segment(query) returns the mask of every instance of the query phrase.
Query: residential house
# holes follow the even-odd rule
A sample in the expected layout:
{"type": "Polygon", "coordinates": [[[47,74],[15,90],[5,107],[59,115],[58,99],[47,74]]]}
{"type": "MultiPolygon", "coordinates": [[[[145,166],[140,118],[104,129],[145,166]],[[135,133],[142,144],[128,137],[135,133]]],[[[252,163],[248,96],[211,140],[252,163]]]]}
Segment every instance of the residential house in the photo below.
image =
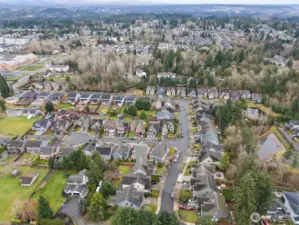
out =
{"type": "Polygon", "coordinates": [[[287,212],[290,216],[291,219],[295,225],[298,225],[299,223],[299,192],[283,192],[282,201],[285,207],[287,212]]]}
{"type": "Polygon", "coordinates": [[[66,100],[66,103],[74,105],[77,103],[80,97],[80,93],[68,93],[66,100]]]}
{"type": "Polygon", "coordinates": [[[24,152],[25,148],[25,142],[21,140],[11,140],[7,142],[7,152],[10,154],[20,154],[24,152]]]}
{"type": "Polygon", "coordinates": [[[113,96],[109,94],[103,94],[101,98],[101,104],[105,106],[107,106],[111,105],[113,98],[113,96]]]}
{"type": "Polygon", "coordinates": [[[32,91],[25,93],[16,104],[16,105],[25,106],[29,105],[30,104],[34,101],[36,100],[38,94],[36,92],[32,91]]]}
{"type": "Polygon", "coordinates": [[[173,113],[168,110],[165,109],[157,113],[157,119],[160,120],[173,120],[175,117],[173,113]]]}
{"type": "Polygon", "coordinates": [[[69,127],[70,128],[73,124],[73,122],[69,120],[62,119],[58,119],[58,120],[54,122],[54,124],[51,129],[57,134],[63,133],[67,131],[69,127]]]}
{"type": "Polygon", "coordinates": [[[207,165],[213,165],[218,164],[222,156],[222,154],[224,150],[224,145],[217,145],[210,142],[209,143],[202,145],[199,157],[199,161],[204,164],[207,165]]]}
{"type": "Polygon", "coordinates": [[[98,133],[102,127],[103,125],[103,120],[99,119],[92,119],[90,125],[90,130],[91,128],[94,132],[98,133]]]}
{"type": "Polygon", "coordinates": [[[176,92],[176,91],[175,87],[167,87],[166,91],[166,95],[169,96],[175,96],[176,92]]]}
{"type": "Polygon", "coordinates": [[[230,98],[234,100],[238,100],[241,99],[241,93],[238,91],[231,90],[229,91],[230,95],[230,98]]]}
{"type": "Polygon", "coordinates": [[[123,136],[128,132],[129,128],[129,127],[128,123],[123,120],[120,120],[120,119],[116,121],[116,132],[118,136],[123,136]]]}
{"type": "Polygon", "coordinates": [[[204,98],[208,97],[208,89],[206,88],[197,88],[197,92],[198,98],[204,98]]]}
{"type": "Polygon", "coordinates": [[[219,95],[218,93],[219,97],[220,98],[226,100],[230,99],[230,95],[229,91],[225,90],[219,90],[219,95]]]}
{"type": "Polygon", "coordinates": [[[152,103],[152,108],[156,108],[154,109],[159,110],[162,108],[162,101],[159,97],[157,100],[152,103]]]}
{"type": "Polygon", "coordinates": [[[27,173],[23,175],[20,178],[21,186],[28,187],[30,187],[35,181],[38,178],[39,174],[40,173],[27,173]]]}
{"type": "Polygon", "coordinates": [[[88,104],[92,95],[87,93],[85,93],[81,95],[79,99],[79,104],[86,105],[88,104]]]}
{"type": "Polygon", "coordinates": [[[144,193],[141,191],[136,190],[133,185],[129,185],[124,188],[122,188],[116,192],[115,200],[115,204],[120,207],[132,207],[138,210],[142,207],[144,199],[144,193]]]}
{"type": "Polygon", "coordinates": [[[187,88],[187,95],[188,97],[197,98],[197,93],[195,88],[187,88]]]}
{"type": "Polygon", "coordinates": [[[101,98],[101,94],[92,94],[89,100],[89,103],[92,105],[98,105],[100,102],[101,98]]]}
{"type": "Polygon", "coordinates": [[[48,146],[50,147],[46,146],[45,147],[41,147],[40,149],[39,156],[40,154],[40,159],[47,160],[52,156],[53,156],[54,152],[54,147],[48,146]]]}
{"type": "Polygon", "coordinates": [[[133,120],[131,124],[130,125],[130,131],[132,132],[136,132],[136,134],[143,134],[145,132],[144,121],[142,120],[133,120]]]}
{"type": "Polygon", "coordinates": [[[254,103],[261,104],[262,102],[262,94],[260,93],[252,93],[251,96],[251,98],[254,103]]]}
{"type": "Polygon", "coordinates": [[[60,147],[57,152],[58,152],[56,155],[59,160],[61,160],[64,158],[62,157],[66,157],[70,156],[70,155],[74,150],[73,148],[67,147],[60,147]]]}
{"type": "Polygon", "coordinates": [[[132,173],[128,174],[123,177],[122,184],[121,183],[122,188],[125,188],[132,185],[136,190],[143,192],[149,192],[151,188],[151,178],[152,177],[141,174],[135,174],[132,173]]]}
{"type": "Polygon", "coordinates": [[[177,87],[176,91],[176,95],[178,96],[185,97],[186,95],[186,88],[184,87],[177,87]]]}
{"type": "Polygon", "coordinates": [[[49,119],[41,119],[37,121],[33,124],[31,129],[38,132],[38,133],[42,134],[46,133],[47,130],[51,128],[52,124],[52,121],[49,119]]]}
{"type": "Polygon", "coordinates": [[[80,114],[72,110],[62,110],[58,111],[55,115],[55,120],[59,120],[61,119],[73,121],[76,120],[80,118],[80,114]]]}
{"type": "Polygon", "coordinates": [[[174,133],[175,131],[175,127],[173,122],[171,121],[162,121],[162,136],[166,138],[169,133],[174,133]]]}
{"type": "Polygon", "coordinates": [[[42,141],[34,140],[26,140],[25,145],[25,147],[26,151],[32,154],[39,154],[40,150],[42,146],[42,141]]]}
{"type": "Polygon", "coordinates": [[[171,79],[175,79],[176,78],[176,74],[175,73],[167,72],[160,72],[162,73],[158,73],[157,76],[158,79],[164,78],[171,79]]]}
{"type": "Polygon", "coordinates": [[[161,121],[149,121],[148,124],[148,133],[147,133],[149,138],[155,138],[156,136],[157,135],[161,133],[162,132],[161,121]]]}
{"type": "Polygon", "coordinates": [[[149,146],[146,144],[134,144],[132,152],[132,159],[142,158],[143,159],[147,159],[149,150],[149,146]]]}
{"type": "Polygon", "coordinates": [[[128,105],[134,105],[136,101],[136,97],[134,96],[126,96],[125,99],[125,104],[128,105]]]}
{"type": "Polygon", "coordinates": [[[218,90],[216,89],[208,89],[208,98],[211,99],[218,98],[218,90]]]}
{"type": "Polygon", "coordinates": [[[65,195],[76,196],[80,196],[81,199],[86,198],[88,194],[88,177],[86,174],[86,170],[82,170],[76,175],[72,175],[68,178],[67,182],[64,187],[64,191],[63,191],[65,195]]]}
{"type": "Polygon", "coordinates": [[[42,92],[37,95],[37,99],[42,99],[46,102],[51,94],[50,92],[42,92]]]}
{"type": "Polygon", "coordinates": [[[166,87],[158,87],[157,90],[157,94],[160,96],[165,96],[166,92],[166,87]]]}
{"type": "Polygon", "coordinates": [[[147,86],[146,90],[146,94],[150,95],[154,95],[156,91],[156,87],[154,86],[147,86]]]}
{"type": "Polygon", "coordinates": [[[129,158],[131,149],[129,145],[121,144],[117,145],[116,145],[114,150],[112,154],[113,159],[121,160],[125,160],[129,158]]]}
{"type": "Polygon", "coordinates": [[[198,125],[199,125],[199,130],[200,142],[203,144],[207,144],[210,142],[217,145],[219,144],[218,135],[218,133],[213,120],[208,116],[205,114],[204,113],[202,117],[196,117],[198,125]]]}
{"type": "Polygon", "coordinates": [[[116,134],[116,120],[105,120],[104,125],[104,131],[106,134],[107,135],[112,136],[116,134]]]}
{"type": "Polygon", "coordinates": [[[163,163],[165,160],[168,154],[169,150],[168,146],[163,143],[160,143],[154,147],[150,153],[150,160],[163,163]]]}
{"type": "Polygon", "coordinates": [[[118,107],[122,107],[125,101],[125,97],[120,95],[118,95],[114,97],[114,105],[117,105],[118,107]]]}
{"type": "Polygon", "coordinates": [[[136,70],[136,75],[138,78],[142,78],[147,76],[147,73],[141,70],[136,70]]]}
{"type": "Polygon", "coordinates": [[[108,161],[112,159],[112,156],[114,149],[115,148],[113,143],[101,143],[97,145],[95,149],[100,155],[104,160],[108,161]]]}
{"type": "Polygon", "coordinates": [[[82,116],[78,119],[75,121],[74,122],[74,126],[76,127],[80,127],[82,131],[88,131],[90,127],[91,121],[91,116],[87,115],[83,115],[85,116],[82,116]]]}
{"type": "Polygon", "coordinates": [[[240,91],[241,99],[250,99],[251,98],[251,94],[249,90],[240,90],[239,93],[240,91]]]}
{"type": "Polygon", "coordinates": [[[298,129],[299,127],[299,120],[290,120],[288,124],[291,129],[298,129]]]}
{"type": "Polygon", "coordinates": [[[58,93],[53,93],[53,94],[49,96],[48,100],[52,102],[54,105],[57,104],[62,101],[62,99],[64,95],[64,94],[57,92],[58,93]]]}

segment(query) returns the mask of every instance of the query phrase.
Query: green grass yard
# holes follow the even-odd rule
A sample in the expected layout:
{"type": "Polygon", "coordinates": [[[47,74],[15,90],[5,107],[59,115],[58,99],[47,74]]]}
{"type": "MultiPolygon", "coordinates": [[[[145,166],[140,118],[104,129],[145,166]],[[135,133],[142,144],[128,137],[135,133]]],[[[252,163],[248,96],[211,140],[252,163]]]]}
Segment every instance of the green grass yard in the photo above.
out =
{"type": "Polygon", "coordinates": [[[20,71],[37,71],[45,67],[43,66],[45,65],[37,64],[36,65],[32,65],[24,67],[25,68],[20,69],[20,71]]]}
{"type": "Polygon", "coordinates": [[[13,215],[13,206],[20,201],[28,199],[32,193],[37,187],[48,171],[47,169],[39,169],[22,166],[16,168],[23,174],[30,172],[38,172],[39,176],[36,180],[31,187],[22,187],[20,184],[20,176],[15,178],[11,176],[11,172],[13,168],[5,167],[0,167],[0,172],[1,176],[0,181],[0,203],[1,201],[0,208],[0,223],[8,223],[13,215]]]}
{"type": "Polygon", "coordinates": [[[115,179],[113,180],[112,181],[113,188],[114,187],[117,189],[119,189],[121,185],[121,180],[117,179],[115,179]]]}
{"type": "Polygon", "coordinates": [[[180,219],[184,221],[185,222],[191,223],[195,223],[197,222],[197,218],[196,211],[184,210],[179,210],[178,212],[180,219]]]}
{"type": "Polygon", "coordinates": [[[29,120],[25,117],[7,117],[4,119],[0,120],[0,134],[2,134],[6,136],[10,136],[12,137],[17,136],[21,136],[25,134],[28,130],[30,130],[34,122],[38,121],[40,118],[41,117],[37,117],[29,120]]]}
{"type": "Polygon", "coordinates": [[[75,108],[70,104],[64,103],[60,103],[62,104],[58,104],[56,107],[56,109],[60,109],[67,110],[75,108]]]}
{"type": "Polygon", "coordinates": [[[233,191],[229,189],[223,189],[222,191],[222,195],[223,195],[226,201],[231,201],[233,198],[233,191]]]}
{"type": "Polygon", "coordinates": [[[155,214],[157,210],[157,206],[153,205],[144,205],[143,208],[143,210],[151,212],[155,214]]]}
{"type": "Polygon", "coordinates": [[[128,165],[120,165],[116,168],[118,168],[118,170],[122,172],[122,176],[126,175],[131,172],[132,168],[132,166],[128,165]]]}
{"type": "Polygon", "coordinates": [[[37,191],[33,198],[33,199],[38,200],[39,196],[43,196],[44,197],[49,201],[50,205],[54,212],[58,211],[66,199],[62,196],[62,192],[65,184],[68,178],[64,178],[64,174],[73,174],[76,172],[74,171],[54,171],[52,175],[50,176],[49,180],[40,186],[37,191]]]}

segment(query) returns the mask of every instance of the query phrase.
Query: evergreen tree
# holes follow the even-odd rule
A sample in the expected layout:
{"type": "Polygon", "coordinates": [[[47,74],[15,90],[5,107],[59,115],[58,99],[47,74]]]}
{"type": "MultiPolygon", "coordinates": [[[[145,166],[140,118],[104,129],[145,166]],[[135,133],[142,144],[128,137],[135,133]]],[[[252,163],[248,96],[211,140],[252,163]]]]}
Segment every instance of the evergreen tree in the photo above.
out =
{"type": "Polygon", "coordinates": [[[225,152],[221,158],[220,161],[219,168],[222,170],[224,170],[228,168],[229,164],[229,155],[225,152]]]}
{"type": "Polygon", "coordinates": [[[53,215],[53,213],[52,209],[51,209],[48,201],[42,196],[40,196],[38,202],[38,219],[51,219],[53,215]]]}
{"type": "Polygon", "coordinates": [[[47,113],[49,113],[53,111],[54,110],[54,106],[52,102],[51,101],[47,101],[47,103],[45,105],[45,109],[47,113]]]}
{"type": "Polygon", "coordinates": [[[174,213],[170,213],[166,211],[163,211],[159,213],[158,218],[158,225],[179,225],[180,223],[177,217],[174,213]]]}
{"type": "Polygon", "coordinates": [[[195,224],[198,225],[214,225],[216,224],[215,221],[213,221],[211,216],[200,216],[198,219],[197,223],[195,224]]]}
{"type": "Polygon", "coordinates": [[[100,193],[96,192],[95,192],[92,197],[90,203],[90,212],[92,220],[96,221],[103,220],[104,218],[105,211],[107,207],[107,205],[106,201],[100,193]]]}
{"type": "Polygon", "coordinates": [[[147,116],[145,112],[143,111],[142,111],[139,117],[140,119],[145,120],[147,119],[147,116]]]}
{"type": "Polygon", "coordinates": [[[0,76],[0,93],[3,98],[5,98],[9,96],[10,94],[10,89],[5,78],[1,75],[0,76]]]}

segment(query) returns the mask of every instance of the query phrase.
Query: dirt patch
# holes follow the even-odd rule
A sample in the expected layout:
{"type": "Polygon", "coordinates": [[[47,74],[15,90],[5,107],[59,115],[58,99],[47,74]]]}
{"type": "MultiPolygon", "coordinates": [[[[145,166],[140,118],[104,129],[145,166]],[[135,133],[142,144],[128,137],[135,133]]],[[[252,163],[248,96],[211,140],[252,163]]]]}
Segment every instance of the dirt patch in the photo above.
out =
{"type": "Polygon", "coordinates": [[[39,188],[43,188],[46,184],[48,182],[44,181],[39,185],[39,188]]]}

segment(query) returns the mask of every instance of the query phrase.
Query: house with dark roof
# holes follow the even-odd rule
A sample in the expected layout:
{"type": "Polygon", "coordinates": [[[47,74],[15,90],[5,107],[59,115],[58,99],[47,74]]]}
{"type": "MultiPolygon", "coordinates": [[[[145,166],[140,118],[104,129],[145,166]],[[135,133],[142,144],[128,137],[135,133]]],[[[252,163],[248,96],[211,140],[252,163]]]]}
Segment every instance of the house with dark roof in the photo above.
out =
{"type": "Polygon", "coordinates": [[[55,156],[59,157],[59,160],[62,160],[64,156],[67,157],[74,151],[74,149],[69,147],[60,147],[57,152],[59,153],[55,156]]]}
{"type": "Polygon", "coordinates": [[[41,147],[40,149],[39,156],[40,154],[40,159],[48,160],[51,156],[53,156],[54,151],[54,147],[48,146],[44,146],[46,147],[41,147]]]}
{"type": "Polygon", "coordinates": [[[125,101],[125,96],[120,95],[116,95],[115,97],[114,95],[114,105],[118,106],[119,107],[123,106],[123,105],[125,101]]]}
{"type": "Polygon", "coordinates": [[[25,147],[26,151],[32,154],[39,154],[40,150],[42,146],[42,141],[34,140],[26,140],[25,145],[25,147]]]}
{"type": "Polygon", "coordinates": [[[19,154],[24,152],[25,150],[25,142],[21,140],[11,140],[7,142],[7,152],[10,154],[19,154]]]}
{"type": "Polygon", "coordinates": [[[157,115],[157,119],[160,120],[173,120],[175,118],[174,113],[173,113],[166,109],[163,110],[158,112],[157,115]]]}
{"type": "Polygon", "coordinates": [[[186,87],[177,87],[176,91],[176,95],[181,97],[185,97],[186,95],[186,87]]]}
{"type": "Polygon", "coordinates": [[[157,94],[161,96],[165,96],[166,92],[166,87],[157,87],[157,94]]]}
{"type": "Polygon", "coordinates": [[[175,96],[176,92],[176,88],[174,87],[167,87],[166,91],[166,95],[169,96],[175,96]]]}
{"type": "Polygon", "coordinates": [[[206,88],[197,88],[197,94],[198,98],[204,98],[208,97],[208,89],[206,88]]]}
{"type": "Polygon", "coordinates": [[[132,207],[138,210],[139,209],[142,207],[144,199],[144,193],[141,191],[136,190],[133,185],[130,185],[123,188],[122,188],[116,192],[115,200],[115,204],[120,207],[132,207]]]}
{"type": "Polygon", "coordinates": [[[47,101],[49,97],[51,94],[50,92],[42,92],[37,95],[37,99],[42,99],[46,101],[47,101]]]}
{"type": "Polygon", "coordinates": [[[103,94],[101,98],[101,104],[105,106],[107,106],[111,105],[113,98],[113,96],[109,94],[103,94]]]}
{"type": "Polygon", "coordinates": [[[95,150],[99,153],[103,160],[104,160],[108,161],[112,159],[112,156],[114,148],[114,144],[110,143],[103,143],[96,146],[95,150]]]}
{"type": "Polygon", "coordinates": [[[128,105],[134,105],[136,101],[136,97],[134,96],[126,96],[125,100],[125,104],[128,105]]]}
{"type": "Polygon", "coordinates": [[[85,116],[82,116],[75,121],[74,122],[74,126],[76,127],[80,127],[82,131],[88,131],[89,127],[90,129],[91,120],[91,116],[87,115],[83,115],[85,116]]]}
{"type": "Polygon", "coordinates": [[[28,173],[24,174],[24,175],[20,177],[20,180],[21,186],[28,187],[30,187],[35,181],[38,178],[39,174],[40,173],[28,173]]]}
{"type": "Polygon", "coordinates": [[[148,124],[148,137],[153,138],[155,138],[156,135],[161,133],[162,129],[161,125],[161,121],[149,121],[148,124]]]}
{"type": "Polygon", "coordinates": [[[92,94],[92,96],[90,98],[90,104],[95,105],[99,104],[101,99],[101,94],[92,94]]]}
{"type": "Polygon", "coordinates": [[[96,132],[99,132],[103,125],[103,120],[101,119],[92,119],[90,125],[90,130],[91,128],[94,132],[98,133],[96,132]]]}
{"type": "Polygon", "coordinates": [[[67,129],[71,127],[73,124],[74,123],[70,120],[60,119],[56,121],[55,120],[54,124],[51,129],[57,134],[59,134],[67,131],[67,129]]]}
{"type": "Polygon", "coordinates": [[[66,103],[74,105],[77,103],[80,97],[80,93],[68,93],[66,100],[66,103]]]}
{"type": "Polygon", "coordinates": [[[197,98],[197,93],[195,88],[187,88],[187,92],[186,90],[187,94],[188,97],[197,98]]]}
{"type": "Polygon", "coordinates": [[[116,132],[118,136],[124,136],[127,132],[129,129],[129,124],[123,120],[121,119],[120,119],[116,121],[116,132]]]}
{"type": "Polygon", "coordinates": [[[53,104],[57,104],[57,103],[61,102],[64,95],[63,93],[55,92],[57,93],[53,93],[53,94],[49,96],[48,100],[52,102],[53,104]]]}
{"type": "Polygon", "coordinates": [[[104,127],[104,131],[106,134],[107,135],[114,136],[116,133],[116,120],[105,120],[103,127],[104,127]]]}
{"type": "Polygon", "coordinates": [[[122,182],[122,188],[125,188],[129,186],[133,186],[137,191],[144,192],[150,192],[151,186],[151,178],[150,176],[146,176],[142,174],[135,174],[131,173],[124,176],[122,182]]]}
{"type": "Polygon", "coordinates": [[[287,212],[288,213],[289,213],[291,219],[295,225],[298,225],[299,223],[299,192],[283,192],[282,200],[287,212]]]}
{"type": "Polygon", "coordinates": [[[84,93],[80,96],[79,101],[78,103],[83,105],[87,105],[89,102],[92,95],[93,94],[86,93],[84,93]]]}
{"type": "Polygon", "coordinates": [[[37,121],[33,124],[31,129],[38,132],[38,133],[43,134],[49,129],[50,129],[52,125],[52,121],[49,119],[41,119],[37,121]]]}

